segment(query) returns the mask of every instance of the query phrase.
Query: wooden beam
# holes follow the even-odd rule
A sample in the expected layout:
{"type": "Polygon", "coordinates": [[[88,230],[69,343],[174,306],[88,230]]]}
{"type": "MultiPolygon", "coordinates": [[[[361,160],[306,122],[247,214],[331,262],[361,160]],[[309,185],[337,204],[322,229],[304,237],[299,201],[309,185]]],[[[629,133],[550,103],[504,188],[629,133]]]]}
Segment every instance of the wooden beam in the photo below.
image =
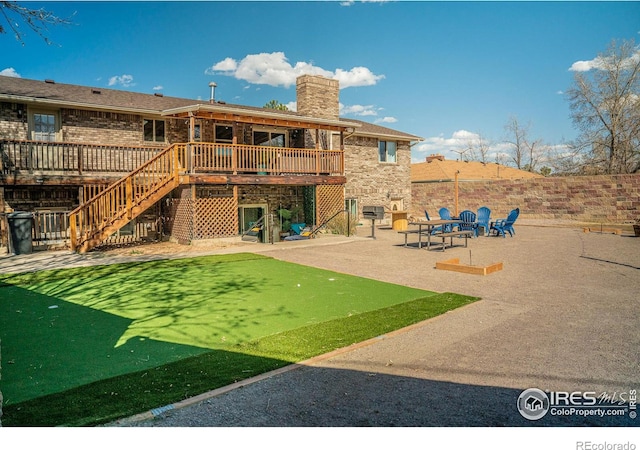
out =
{"type": "MultiPolygon", "coordinates": [[[[231,113],[213,112],[197,111],[193,117],[201,119],[218,120],[216,121],[245,123],[257,125],[274,126],[278,126],[292,128],[301,128],[314,129],[319,127],[322,129],[334,131],[345,131],[350,127],[343,127],[335,125],[325,125],[301,120],[274,118],[246,116],[231,113]]],[[[174,115],[174,117],[189,117],[187,112],[174,115]]]]}
{"type": "Polygon", "coordinates": [[[192,184],[233,185],[302,185],[342,185],[346,184],[346,176],[314,175],[303,175],[299,176],[293,175],[280,175],[276,176],[264,175],[252,175],[197,174],[184,177],[183,183],[192,184]]]}
{"type": "Polygon", "coordinates": [[[52,175],[36,176],[31,174],[27,175],[9,176],[0,179],[0,181],[5,187],[16,186],[70,186],[88,184],[100,184],[98,185],[110,184],[122,178],[124,174],[118,174],[112,177],[108,177],[96,176],[97,177],[75,175],[63,176],[52,175]],[[37,179],[44,179],[39,183],[37,179]]]}

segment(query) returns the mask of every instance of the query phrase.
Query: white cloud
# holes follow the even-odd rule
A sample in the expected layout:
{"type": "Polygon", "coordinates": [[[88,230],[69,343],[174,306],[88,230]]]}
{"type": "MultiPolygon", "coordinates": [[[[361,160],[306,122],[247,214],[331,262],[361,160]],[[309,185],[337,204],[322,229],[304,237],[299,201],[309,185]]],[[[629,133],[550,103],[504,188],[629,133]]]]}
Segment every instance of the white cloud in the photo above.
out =
{"type": "Polygon", "coordinates": [[[355,67],[349,70],[337,69],[333,71],[327,70],[307,62],[296,62],[293,66],[288,60],[283,52],[249,54],[239,61],[229,57],[214,64],[205,70],[206,75],[223,75],[246,81],[252,84],[263,84],[273,86],[289,87],[295,84],[296,78],[301,75],[319,75],[339,80],[341,88],[375,85],[379,80],[383,79],[385,75],[375,75],[367,67],[355,67]]]}
{"type": "MultiPolygon", "coordinates": [[[[381,4],[386,3],[391,1],[393,0],[361,0],[358,2],[363,3],[376,3],[381,4]]],[[[357,2],[354,0],[345,0],[341,2],[340,1],[340,6],[346,6],[346,7],[354,5],[357,2]]]]}
{"type": "Polygon", "coordinates": [[[297,111],[297,103],[296,101],[293,101],[289,102],[285,105],[288,109],[290,111],[297,111]]]}
{"type": "Polygon", "coordinates": [[[424,162],[426,157],[433,154],[437,154],[444,155],[446,159],[456,160],[460,158],[460,152],[464,151],[472,142],[482,138],[479,134],[465,130],[456,130],[451,136],[447,138],[441,135],[427,138],[413,147],[414,162],[424,162]]]}
{"type": "Polygon", "coordinates": [[[156,85],[158,86],[154,86],[152,89],[156,91],[162,90],[164,89],[162,85],[156,85]]]}
{"type": "Polygon", "coordinates": [[[135,86],[135,83],[133,83],[133,75],[124,74],[120,76],[114,76],[109,79],[108,84],[110,86],[120,85],[124,87],[128,87],[135,86]]]}
{"type": "Polygon", "coordinates": [[[384,118],[377,119],[376,118],[375,123],[396,123],[397,121],[397,119],[393,117],[382,117],[384,118]]]}
{"type": "Polygon", "coordinates": [[[587,61],[577,61],[573,63],[569,69],[569,71],[581,72],[585,72],[594,69],[601,69],[603,66],[603,62],[602,58],[598,57],[594,59],[587,61]]]}
{"type": "Polygon", "coordinates": [[[21,75],[12,67],[4,69],[1,72],[0,70],[0,75],[10,77],[21,78],[21,75]]]}
{"type": "MultiPolygon", "coordinates": [[[[597,56],[596,58],[586,61],[577,61],[573,63],[569,69],[569,71],[584,72],[594,69],[601,70],[607,70],[607,69],[613,61],[613,57],[607,57],[597,56]]],[[[631,67],[637,64],[640,60],[640,48],[638,48],[633,55],[622,62],[622,67],[627,66],[631,67]]]]}
{"type": "Polygon", "coordinates": [[[348,71],[345,71],[341,69],[336,69],[335,75],[330,78],[338,79],[340,83],[340,88],[375,85],[379,80],[384,79],[384,75],[374,75],[368,68],[362,67],[355,67],[348,71]]]}
{"type": "Polygon", "coordinates": [[[233,59],[228,57],[223,60],[215,64],[210,68],[208,68],[204,73],[210,74],[218,72],[231,72],[235,71],[237,67],[237,62],[233,59]]]}
{"type": "Polygon", "coordinates": [[[340,115],[370,116],[378,116],[378,110],[372,105],[354,105],[346,106],[340,103],[340,115]]]}

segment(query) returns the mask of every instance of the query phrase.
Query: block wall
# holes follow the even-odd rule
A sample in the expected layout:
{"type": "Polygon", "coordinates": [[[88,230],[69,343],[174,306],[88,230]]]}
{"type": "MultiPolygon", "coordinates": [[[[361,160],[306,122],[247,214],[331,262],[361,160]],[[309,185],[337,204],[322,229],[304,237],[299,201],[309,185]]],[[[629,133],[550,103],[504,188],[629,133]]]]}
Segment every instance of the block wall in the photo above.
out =
{"type": "MultiPolygon", "coordinates": [[[[508,180],[459,182],[459,210],[469,209],[476,210],[481,206],[487,206],[492,209],[492,216],[504,216],[513,208],[520,207],[522,217],[534,218],[563,219],[590,222],[623,223],[640,219],[640,174],[624,175],[579,176],[573,177],[551,177],[528,180],[508,180]]],[[[455,182],[445,182],[441,183],[412,183],[413,212],[417,215],[423,216],[425,208],[433,217],[441,207],[448,207],[453,213],[455,202],[455,182]]]]}

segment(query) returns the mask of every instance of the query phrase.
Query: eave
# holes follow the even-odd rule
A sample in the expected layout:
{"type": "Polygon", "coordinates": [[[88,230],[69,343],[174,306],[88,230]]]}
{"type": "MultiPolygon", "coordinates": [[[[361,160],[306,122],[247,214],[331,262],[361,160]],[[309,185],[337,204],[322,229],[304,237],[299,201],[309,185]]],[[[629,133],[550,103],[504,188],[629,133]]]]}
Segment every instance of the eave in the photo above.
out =
{"type": "Polygon", "coordinates": [[[163,116],[182,118],[187,118],[191,117],[216,120],[220,121],[249,123],[259,125],[278,126],[292,128],[315,128],[334,131],[345,131],[352,130],[361,126],[360,124],[338,120],[324,119],[280,113],[276,110],[265,109],[245,110],[244,109],[215,104],[207,105],[197,104],[192,106],[182,107],[165,110],[162,113],[163,116]]]}
{"type": "Polygon", "coordinates": [[[29,105],[41,105],[44,107],[52,107],[52,106],[71,109],[94,110],[147,115],[160,115],[161,111],[150,109],[146,109],[133,107],[102,105],[90,103],[78,102],[72,102],[65,100],[59,100],[48,98],[35,97],[6,94],[0,96],[0,101],[16,103],[23,103],[29,105]]]}

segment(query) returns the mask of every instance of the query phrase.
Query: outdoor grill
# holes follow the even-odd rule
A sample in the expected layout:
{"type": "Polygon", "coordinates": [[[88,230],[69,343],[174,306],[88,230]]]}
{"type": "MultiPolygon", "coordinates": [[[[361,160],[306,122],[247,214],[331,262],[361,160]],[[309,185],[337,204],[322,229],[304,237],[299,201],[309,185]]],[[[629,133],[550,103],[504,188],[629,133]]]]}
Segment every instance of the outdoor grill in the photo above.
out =
{"type": "Polygon", "coordinates": [[[363,206],[363,210],[362,214],[365,219],[370,219],[372,228],[372,235],[371,237],[375,239],[375,220],[384,220],[384,206],[363,206]]]}
{"type": "Polygon", "coordinates": [[[376,220],[380,220],[384,219],[384,206],[363,206],[363,216],[368,219],[376,220]]]}

